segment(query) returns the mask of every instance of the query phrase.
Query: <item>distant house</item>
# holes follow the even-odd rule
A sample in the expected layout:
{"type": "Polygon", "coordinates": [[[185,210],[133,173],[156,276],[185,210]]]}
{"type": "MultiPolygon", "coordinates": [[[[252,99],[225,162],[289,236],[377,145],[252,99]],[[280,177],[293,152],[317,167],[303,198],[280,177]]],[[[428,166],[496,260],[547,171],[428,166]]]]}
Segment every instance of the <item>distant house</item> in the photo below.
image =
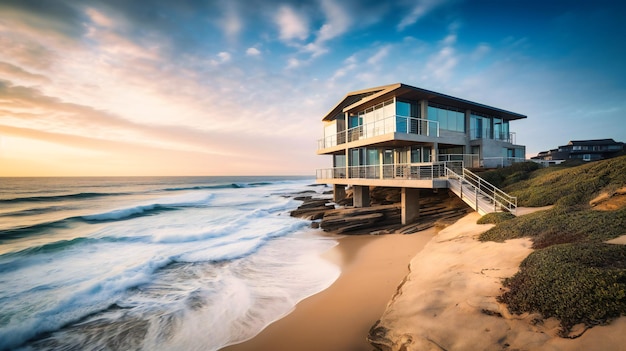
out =
{"type": "Polygon", "coordinates": [[[613,157],[625,149],[623,142],[617,142],[612,139],[599,139],[597,140],[585,140],[571,141],[567,144],[551,150],[539,152],[538,155],[531,158],[532,160],[549,161],[548,163],[559,163],[556,161],[562,161],[575,159],[587,161],[592,161],[610,158],[613,157]]]}
{"type": "MultiPolygon", "coordinates": [[[[508,165],[512,162],[525,160],[525,146],[515,144],[515,135],[510,129],[510,123],[528,116],[408,85],[399,83],[347,93],[322,119],[324,125],[323,138],[319,140],[317,154],[331,156],[333,167],[316,171],[318,183],[334,184],[335,198],[341,198],[346,186],[353,186],[355,206],[369,206],[369,186],[401,187],[403,195],[403,223],[410,216],[406,199],[416,196],[415,188],[452,188],[456,186],[462,193],[470,167],[496,167],[508,165]],[[459,176],[463,181],[456,182],[459,176]]],[[[492,194],[491,212],[498,210],[498,199],[492,194]]],[[[470,189],[473,194],[483,186],[484,182],[470,189]]],[[[478,199],[472,206],[479,212],[478,199]]]]}

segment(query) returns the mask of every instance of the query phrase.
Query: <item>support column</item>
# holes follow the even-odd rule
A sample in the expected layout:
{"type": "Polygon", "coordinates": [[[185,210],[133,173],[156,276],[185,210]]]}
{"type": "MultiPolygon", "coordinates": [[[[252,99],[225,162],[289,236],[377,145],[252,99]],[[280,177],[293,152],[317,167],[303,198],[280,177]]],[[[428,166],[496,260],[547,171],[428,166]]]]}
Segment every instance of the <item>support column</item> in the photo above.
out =
{"type": "Polygon", "coordinates": [[[353,205],[358,208],[361,207],[369,207],[370,203],[369,186],[353,186],[353,205]]]}
{"type": "Polygon", "coordinates": [[[436,142],[434,142],[431,151],[431,162],[439,162],[438,155],[439,154],[438,149],[438,143],[436,142]]]}
{"type": "Polygon", "coordinates": [[[338,184],[334,184],[333,187],[333,201],[336,203],[340,201],[345,199],[346,197],[345,185],[338,184]]]}
{"type": "Polygon", "coordinates": [[[419,189],[415,188],[402,188],[401,193],[401,220],[403,225],[409,224],[413,222],[419,218],[419,210],[420,206],[419,195],[419,189]]]}

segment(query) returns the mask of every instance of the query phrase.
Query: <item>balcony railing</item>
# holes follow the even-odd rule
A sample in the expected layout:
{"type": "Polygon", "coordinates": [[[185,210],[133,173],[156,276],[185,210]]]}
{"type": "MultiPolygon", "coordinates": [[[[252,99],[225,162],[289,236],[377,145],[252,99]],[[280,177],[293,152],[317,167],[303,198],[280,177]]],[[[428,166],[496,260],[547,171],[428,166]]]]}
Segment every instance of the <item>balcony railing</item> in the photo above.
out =
{"type": "Polygon", "coordinates": [[[395,132],[402,133],[439,137],[439,122],[404,116],[395,115],[380,120],[364,124],[326,137],[322,139],[318,140],[318,149],[331,147],[346,143],[395,132]]]}
{"type": "Polygon", "coordinates": [[[482,159],[481,166],[487,168],[501,168],[510,166],[514,163],[524,162],[528,161],[522,157],[486,157],[482,159]]]}
{"type": "Polygon", "coordinates": [[[438,157],[438,161],[441,162],[458,161],[462,161],[465,167],[472,168],[476,168],[480,167],[480,159],[478,154],[439,154],[438,157]]]}
{"type": "Polygon", "coordinates": [[[339,167],[323,169],[317,169],[316,176],[317,179],[380,179],[429,180],[446,177],[446,167],[456,169],[463,168],[463,161],[451,161],[449,162],[425,163],[384,164],[382,165],[371,165],[357,166],[339,167]]]}
{"type": "Polygon", "coordinates": [[[470,129],[470,136],[471,140],[484,139],[490,139],[508,142],[512,144],[516,144],[516,136],[515,132],[494,132],[492,135],[491,129],[470,129]]]}

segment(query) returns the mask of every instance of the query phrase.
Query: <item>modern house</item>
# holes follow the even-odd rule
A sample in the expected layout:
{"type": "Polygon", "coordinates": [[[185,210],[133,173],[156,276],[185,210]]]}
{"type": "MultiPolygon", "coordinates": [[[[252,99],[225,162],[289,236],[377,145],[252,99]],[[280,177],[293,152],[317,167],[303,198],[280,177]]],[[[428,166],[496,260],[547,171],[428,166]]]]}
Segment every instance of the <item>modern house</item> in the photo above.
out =
{"type": "Polygon", "coordinates": [[[418,188],[450,188],[463,198],[463,191],[474,193],[475,199],[469,199],[465,193],[466,202],[472,202],[475,209],[484,213],[511,208],[510,199],[504,200],[498,189],[487,190],[488,184],[466,169],[473,167],[498,167],[525,159],[525,146],[515,144],[515,134],[510,131],[510,122],[526,118],[524,115],[408,85],[398,83],[349,93],[323,117],[324,128],[323,137],[318,144],[317,154],[331,156],[333,167],[317,171],[317,183],[333,184],[336,201],[345,195],[345,186],[352,186],[354,191],[354,206],[360,207],[369,205],[369,186],[402,187],[402,223],[409,223],[419,213],[418,188]],[[486,197],[491,197],[483,210],[478,202],[486,197]]]}
{"type": "Polygon", "coordinates": [[[531,158],[532,160],[545,161],[548,163],[556,163],[572,159],[577,159],[587,161],[594,161],[613,157],[625,149],[624,142],[617,142],[612,139],[598,139],[596,140],[589,140],[569,141],[568,144],[560,146],[556,149],[540,152],[538,155],[531,158]]]}

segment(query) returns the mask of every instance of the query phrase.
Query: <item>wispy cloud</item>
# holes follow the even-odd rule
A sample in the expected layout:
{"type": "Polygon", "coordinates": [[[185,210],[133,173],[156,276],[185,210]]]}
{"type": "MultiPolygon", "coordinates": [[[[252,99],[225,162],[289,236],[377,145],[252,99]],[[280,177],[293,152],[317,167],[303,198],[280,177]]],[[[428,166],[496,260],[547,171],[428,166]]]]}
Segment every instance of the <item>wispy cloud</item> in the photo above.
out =
{"type": "Polygon", "coordinates": [[[397,30],[401,31],[414,24],[424,17],[430,12],[434,10],[445,2],[444,0],[418,0],[407,15],[403,17],[399,24],[397,26],[397,30]]]}
{"type": "Polygon", "coordinates": [[[279,38],[283,41],[289,42],[294,39],[305,40],[309,35],[308,18],[302,14],[296,12],[291,6],[283,5],[278,10],[275,17],[276,24],[279,28],[279,38]]]}
{"type": "Polygon", "coordinates": [[[246,55],[251,56],[259,56],[261,55],[261,51],[255,47],[249,47],[246,51],[246,55]]]}

